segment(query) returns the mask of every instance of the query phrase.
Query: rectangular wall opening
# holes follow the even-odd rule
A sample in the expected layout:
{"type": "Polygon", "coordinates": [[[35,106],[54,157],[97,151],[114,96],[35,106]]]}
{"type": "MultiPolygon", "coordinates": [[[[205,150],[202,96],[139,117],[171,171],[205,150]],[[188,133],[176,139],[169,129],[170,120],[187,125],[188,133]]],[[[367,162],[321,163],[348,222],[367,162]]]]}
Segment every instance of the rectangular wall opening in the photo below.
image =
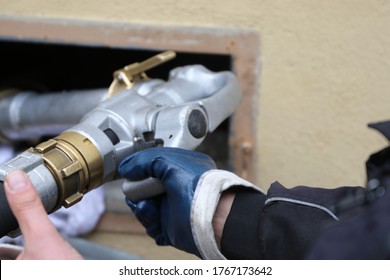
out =
{"type": "MultiPolygon", "coordinates": [[[[258,33],[250,30],[245,30],[188,26],[179,27],[171,26],[139,25],[119,22],[91,21],[85,21],[74,19],[47,19],[0,16],[0,41],[14,41],[14,43],[34,43],[57,44],[64,48],[68,45],[86,47],[90,47],[91,56],[94,49],[102,48],[109,52],[113,49],[118,49],[117,53],[121,53],[127,50],[138,50],[137,58],[143,56],[148,57],[150,53],[155,53],[172,49],[184,57],[187,53],[198,62],[209,68],[210,54],[215,58],[227,56],[230,62],[226,64],[220,63],[213,63],[214,66],[221,65],[234,71],[238,79],[243,96],[240,104],[231,119],[229,125],[229,152],[228,159],[230,168],[238,175],[256,183],[256,126],[258,91],[258,78],[260,74],[260,41],[258,33]]],[[[102,67],[95,67],[106,71],[98,79],[102,86],[106,86],[111,78],[112,69],[102,67]]],[[[91,69],[86,62],[78,69],[82,74],[88,76],[91,69]]],[[[13,65],[20,69],[26,66],[18,59],[13,65]]],[[[131,60],[126,57],[125,62],[119,61],[117,65],[111,65],[115,69],[131,60]]],[[[170,69],[180,60],[176,59],[164,66],[170,69]]],[[[68,73],[62,78],[75,77],[81,76],[68,73]]],[[[78,57],[78,61],[83,61],[85,57],[78,57]]],[[[185,65],[192,62],[186,60],[185,65]]],[[[149,72],[152,77],[155,73],[149,72]]],[[[24,55],[20,51],[18,55],[24,55]]]]}
{"type": "MultiPolygon", "coordinates": [[[[259,35],[251,30],[242,30],[218,28],[143,25],[98,21],[85,21],[70,19],[47,19],[1,16],[0,21],[0,51],[2,55],[1,81],[0,88],[16,87],[44,92],[49,91],[98,88],[106,88],[111,84],[113,71],[133,62],[141,61],[165,50],[174,50],[178,57],[167,63],[147,72],[149,77],[166,79],[168,72],[175,67],[192,64],[201,64],[213,71],[231,70],[236,74],[243,96],[240,104],[233,116],[221,124],[219,128],[204,141],[199,150],[207,153],[213,157],[220,168],[227,169],[252,182],[256,182],[256,125],[258,93],[258,78],[260,74],[259,35]]],[[[137,232],[137,224],[128,221],[128,215],[105,215],[99,225],[99,231],[137,232]]],[[[123,193],[117,197],[112,197],[113,201],[120,199],[123,206],[123,193]]],[[[113,211],[123,211],[109,205],[113,211]]],[[[139,232],[144,232],[142,228],[138,228],[139,232]]]]}

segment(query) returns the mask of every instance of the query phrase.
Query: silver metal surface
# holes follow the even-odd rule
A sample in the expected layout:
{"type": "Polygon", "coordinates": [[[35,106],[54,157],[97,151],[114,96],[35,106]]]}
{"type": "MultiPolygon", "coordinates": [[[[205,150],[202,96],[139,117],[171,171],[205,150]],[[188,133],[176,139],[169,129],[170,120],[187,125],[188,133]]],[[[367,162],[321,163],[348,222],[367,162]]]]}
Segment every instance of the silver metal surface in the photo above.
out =
{"type": "Polygon", "coordinates": [[[15,94],[6,96],[0,99],[0,133],[5,138],[12,140],[21,140],[32,139],[43,136],[54,136],[74,125],[78,123],[83,116],[101,102],[107,92],[107,89],[97,89],[95,90],[89,90],[39,94],[32,92],[19,92],[15,94]]]}
{"type": "MultiPolygon", "coordinates": [[[[101,179],[102,183],[118,178],[117,167],[125,157],[140,150],[159,145],[189,149],[195,149],[205,138],[207,134],[215,130],[219,124],[232,114],[239,103],[241,95],[236,78],[232,73],[227,71],[214,73],[199,65],[176,68],[170,72],[169,81],[149,80],[139,82],[129,89],[121,91],[109,98],[105,95],[105,91],[99,90],[81,94],[74,92],[63,94],[36,95],[32,93],[24,93],[11,97],[7,96],[0,100],[0,134],[11,139],[21,139],[25,137],[41,136],[48,132],[53,133],[66,126],[75,125],[64,132],[73,132],[82,136],[97,149],[103,163],[101,179]],[[39,131],[34,134],[31,129],[39,131]]],[[[0,166],[0,181],[4,181],[5,175],[13,169],[22,169],[28,174],[41,197],[47,211],[50,212],[56,204],[59,195],[57,183],[43,160],[42,155],[31,149],[0,166]]],[[[146,184],[129,187],[130,183],[125,186],[127,196],[141,198],[164,190],[156,184],[146,184]]],[[[92,174],[97,170],[89,170],[92,174]]]]}
{"type": "Polygon", "coordinates": [[[53,208],[58,198],[58,194],[57,185],[52,174],[44,164],[42,157],[40,155],[27,151],[25,151],[9,161],[1,165],[0,166],[0,181],[4,183],[5,176],[13,170],[18,169],[25,171],[31,180],[37,191],[47,212],[50,212],[53,208]]]}
{"type": "Polygon", "coordinates": [[[162,184],[158,179],[153,178],[149,178],[144,180],[139,181],[135,181],[123,180],[122,190],[125,195],[130,201],[135,202],[139,201],[145,198],[149,198],[164,193],[164,188],[162,184]]]}
{"type": "Polygon", "coordinates": [[[168,81],[152,80],[140,83],[128,90],[123,91],[106,100],[86,114],[79,124],[67,130],[82,134],[92,141],[99,151],[104,161],[104,181],[112,180],[116,174],[117,166],[127,156],[139,150],[149,147],[155,139],[162,140],[164,146],[194,149],[203,141],[206,136],[194,137],[189,130],[188,124],[190,114],[195,110],[199,111],[204,117],[207,133],[211,132],[223,121],[233,113],[239,102],[241,96],[236,79],[232,73],[227,71],[216,73],[212,72],[200,65],[182,67],[172,70],[168,81]],[[110,128],[119,139],[119,143],[113,145],[102,132],[110,128]],[[152,139],[147,138],[152,135],[152,139]]]}

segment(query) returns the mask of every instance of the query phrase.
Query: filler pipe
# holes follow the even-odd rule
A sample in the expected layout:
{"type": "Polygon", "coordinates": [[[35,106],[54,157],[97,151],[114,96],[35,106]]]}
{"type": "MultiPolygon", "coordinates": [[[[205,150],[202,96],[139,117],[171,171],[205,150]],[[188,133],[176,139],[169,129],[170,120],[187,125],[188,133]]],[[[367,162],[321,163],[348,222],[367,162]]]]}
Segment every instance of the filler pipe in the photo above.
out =
{"type": "Polygon", "coordinates": [[[0,92],[0,141],[26,140],[46,136],[51,136],[56,135],[78,123],[85,114],[101,103],[104,97],[107,93],[107,89],[96,89],[94,90],[87,90],[71,91],[67,92],[38,94],[33,92],[25,91],[19,92],[15,91],[11,93],[4,92],[0,92]]]}

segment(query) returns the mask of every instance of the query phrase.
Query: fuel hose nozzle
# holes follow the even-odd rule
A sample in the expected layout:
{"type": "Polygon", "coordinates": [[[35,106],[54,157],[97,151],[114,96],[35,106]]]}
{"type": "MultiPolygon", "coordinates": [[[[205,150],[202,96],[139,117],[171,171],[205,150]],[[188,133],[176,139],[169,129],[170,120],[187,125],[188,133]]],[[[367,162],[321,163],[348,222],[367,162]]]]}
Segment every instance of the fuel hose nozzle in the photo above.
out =
{"type": "MultiPolygon", "coordinates": [[[[18,225],[10,209],[5,196],[3,183],[6,175],[14,169],[20,169],[26,172],[37,190],[47,212],[51,213],[63,206],[70,207],[81,200],[86,193],[106,182],[118,179],[117,167],[124,158],[137,151],[156,146],[178,147],[186,149],[195,149],[205,138],[207,134],[215,130],[219,124],[231,115],[239,104],[241,95],[235,75],[231,71],[213,72],[200,65],[193,65],[175,68],[171,70],[167,81],[147,78],[145,71],[175,57],[175,52],[167,51],[143,62],[130,65],[114,73],[114,81],[104,95],[98,90],[96,105],[87,112],[82,118],[57,136],[25,151],[0,166],[0,236],[17,234],[18,225]]],[[[18,108],[22,112],[6,111],[9,107],[1,105],[16,102],[18,93],[14,95],[0,95],[0,118],[3,119],[0,131],[1,138],[25,134],[19,130],[28,129],[19,122],[17,126],[13,126],[12,119],[29,109],[28,104],[35,104],[34,101],[46,102],[42,96],[30,95],[31,103],[20,103],[12,108],[18,108]],[[12,113],[14,117],[7,117],[12,113]]],[[[123,189],[125,195],[138,197],[149,191],[147,187],[133,187],[127,183],[123,189]]],[[[69,104],[63,104],[64,107],[73,106],[69,99],[69,104]]],[[[50,115],[44,125],[50,124],[50,115]]],[[[82,102],[83,94],[79,94],[81,99],[75,102],[82,102]]],[[[47,98],[56,98],[47,93],[47,98]]],[[[68,102],[65,98],[61,97],[64,102],[68,102]]],[[[18,121],[24,119],[19,116],[18,121]]]]}

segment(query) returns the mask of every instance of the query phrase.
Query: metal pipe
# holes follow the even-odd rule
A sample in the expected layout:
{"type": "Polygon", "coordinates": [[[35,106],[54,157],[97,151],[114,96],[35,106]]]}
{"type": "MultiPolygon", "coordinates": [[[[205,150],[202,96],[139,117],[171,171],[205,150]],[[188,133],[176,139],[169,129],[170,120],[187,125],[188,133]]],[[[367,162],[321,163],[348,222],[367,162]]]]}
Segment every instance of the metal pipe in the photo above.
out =
{"type": "Polygon", "coordinates": [[[38,94],[33,92],[18,92],[14,94],[2,95],[0,92],[0,135],[7,140],[24,140],[46,136],[51,136],[56,135],[78,123],[85,114],[99,104],[107,93],[107,89],[96,89],[94,90],[87,90],[71,91],[67,92],[38,94]]]}

